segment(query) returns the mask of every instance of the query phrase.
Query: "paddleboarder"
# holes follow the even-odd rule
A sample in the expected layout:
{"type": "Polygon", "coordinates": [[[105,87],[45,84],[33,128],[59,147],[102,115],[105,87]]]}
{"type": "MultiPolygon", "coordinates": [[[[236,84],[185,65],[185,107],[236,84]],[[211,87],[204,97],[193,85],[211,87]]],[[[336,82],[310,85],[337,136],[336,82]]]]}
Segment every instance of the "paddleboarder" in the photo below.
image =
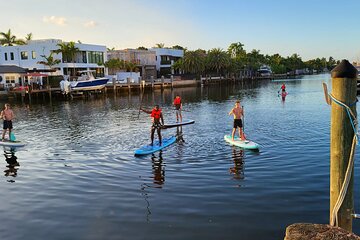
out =
{"type": "Polygon", "coordinates": [[[182,114],[181,109],[182,111],[182,106],[181,97],[177,94],[175,98],[173,103],[175,107],[176,113],[176,122],[179,122],[179,118],[181,123],[182,121],[182,114]]]}
{"type": "Polygon", "coordinates": [[[234,120],[232,134],[232,140],[234,140],[236,129],[239,128],[239,138],[242,140],[246,140],[246,139],[243,132],[243,127],[242,118],[244,114],[244,112],[240,105],[240,101],[238,99],[235,103],[235,107],[229,112],[229,115],[233,115],[234,116],[234,120]]]}
{"type": "Polygon", "coordinates": [[[286,87],[284,82],[281,87],[281,89],[282,93],[286,92],[286,87]]]}
{"type": "Polygon", "coordinates": [[[13,112],[10,108],[10,104],[8,103],[6,103],[3,111],[1,111],[0,116],[3,120],[3,126],[2,141],[4,141],[6,132],[8,129],[9,135],[9,140],[11,140],[11,132],[13,127],[12,125],[12,121],[14,118],[15,117],[13,112]]]}
{"type": "Polygon", "coordinates": [[[158,105],[154,105],[156,106],[151,110],[146,110],[142,108],[139,109],[146,113],[151,114],[152,123],[151,130],[151,146],[153,145],[154,139],[154,134],[156,129],[157,131],[157,132],[159,140],[159,145],[163,144],[162,143],[161,129],[164,124],[164,122],[162,112],[158,105]]]}

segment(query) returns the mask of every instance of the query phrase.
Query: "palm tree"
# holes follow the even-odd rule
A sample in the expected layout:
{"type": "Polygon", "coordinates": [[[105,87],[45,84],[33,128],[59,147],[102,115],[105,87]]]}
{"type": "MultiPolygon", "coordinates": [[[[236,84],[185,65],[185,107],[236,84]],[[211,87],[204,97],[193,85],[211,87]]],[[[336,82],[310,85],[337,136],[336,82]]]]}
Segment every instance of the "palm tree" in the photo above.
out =
{"type": "Polygon", "coordinates": [[[155,44],[155,47],[153,48],[164,48],[165,46],[165,44],[163,43],[159,43],[155,44]]]}
{"type": "Polygon", "coordinates": [[[114,74],[119,70],[126,69],[126,64],[124,60],[122,60],[115,58],[117,59],[111,59],[104,63],[103,65],[109,69],[109,74],[114,74]]]}
{"type": "Polygon", "coordinates": [[[113,48],[107,48],[107,51],[114,51],[115,49],[115,47],[111,47],[113,48]]]}
{"type": "Polygon", "coordinates": [[[142,46],[141,46],[136,49],[138,50],[148,50],[148,49],[142,46]]]}
{"type": "MultiPolygon", "coordinates": [[[[56,53],[62,53],[62,61],[65,62],[73,62],[74,64],[74,72],[75,70],[75,58],[76,54],[81,50],[75,46],[75,42],[72,41],[68,43],[62,42],[63,43],[59,43],[56,45],[60,48],[54,51],[56,53]]],[[[75,73],[74,74],[75,76],[75,73]]]]}
{"type": "Polygon", "coordinates": [[[25,38],[25,41],[28,42],[33,39],[33,37],[32,33],[28,33],[25,38]]]}
{"type": "Polygon", "coordinates": [[[185,52],[184,57],[181,59],[174,63],[173,68],[182,70],[186,73],[197,74],[201,74],[205,69],[205,62],[206,54],[204,51],[200,50],[195,50],[197,51],[189,51],[185,52]]]}
{"type": "Polygon", "coordinates": [[[216,70],[217,74],[219,74],[221,70],[222,71],[226,70],[231,65],[231,61],[230,55],[219,48],[214,48],[209,51],[208,50],[207,61],[207,67],[211,70],[216,70]]]}
{"type": "Polygon", "coordinates": [[[0,45],[8,46],[19,45],[24,45],[25,43],[25,41],[21,39],[17,39],[15,35],[12,35],[11,31],[9,28],[8,32],[0,32],[0,37],[3,37],[1,38],[0,39],[0,45]]]}
{"type": "Polygon", "coordinates": [[[42,55],[40,56],[44,58],[44,61],[40,61],[36,63],[38,64],[42,64],[49,67],[51,70],[52,68],[52,67],[62,62],[61,61],[60,59],[56,59],[53,57],[53,53],[49,53],[51,54],[48,56],[42,55]]]}
{"type": "Polygon", "coordinates": [[[236,58],[246,55],[246,52],[243,47],[245,45],[239,42],[236,43],[233,43],[229,46],[227,51],[229,55],[233,58],[236,58]]]}

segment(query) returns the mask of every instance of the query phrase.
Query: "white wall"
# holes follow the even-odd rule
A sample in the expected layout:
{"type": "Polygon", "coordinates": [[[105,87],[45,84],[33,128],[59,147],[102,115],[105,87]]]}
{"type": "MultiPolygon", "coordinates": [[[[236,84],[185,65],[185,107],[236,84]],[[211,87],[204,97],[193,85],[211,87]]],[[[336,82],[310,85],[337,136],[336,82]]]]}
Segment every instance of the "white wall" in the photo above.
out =
{"type": "MultiPolygon", "coordinates": [[[[34,68],[39,69],[47,69],[49,67],[36,63],[40,61],[44,61],[44,59],[41,55],[49,56],[52,51],[60,48],[56,45],[63,41],[56,39],[47,39],[45,40],[37,40],[29,41],[28,45],[10,46],[0,46],[0,65],[15,65],[23,68],[27,68],[31,70],[34,68]],[[25,60],[21,59],[21,52],[27,52],[29,58],[25,60]],[[32,57],[32,51],[36,54],[35,58],[32,57]],[[11,60],[11,52],[14,56],[15,59],[11,60]],[[5,53],[7,53],[7,60],[5,60],[5,53]]],[[[63,74],[63,67],[78,68],[94,68],[105,67],[100,66],[96,63],[61,63],[53,67],[62,69],[56,74],[63,74]]],[[[99,45],[83,44],[76,43],[75,46],[79,48],[80,51],[94,51],[103,52],[104,56],[104,62],[107,61],[106,46],[99,45]]],[[[53,54],[53,57],[57,59],[62,59],[62,54],[61,53],[57,54],[53,54]]]]}
{"type": "Polygon", "coordinates": [[[127,78],[130,78],[130,82],[133,83],[139,83],[140,81],[140,73],[138,72],[117,72],[116,74],[116,78],[117,82],[122,83],[127,83],[127,78]]]}
{"type": "Polygon", "coordinates": [[[148,50],[155,51],[156,53],[156,58],[157,56],[156,63],[156,69],[159,70],[160,70],[161,67],[169,67],[173,64],[164,65],[161,65],[161,56],[165,56],[163,55],[169,56],[178,57],[182,58],[184,56],[184,52],[185,51],[176,49],[158,48],[152,48],[148,50]]]}

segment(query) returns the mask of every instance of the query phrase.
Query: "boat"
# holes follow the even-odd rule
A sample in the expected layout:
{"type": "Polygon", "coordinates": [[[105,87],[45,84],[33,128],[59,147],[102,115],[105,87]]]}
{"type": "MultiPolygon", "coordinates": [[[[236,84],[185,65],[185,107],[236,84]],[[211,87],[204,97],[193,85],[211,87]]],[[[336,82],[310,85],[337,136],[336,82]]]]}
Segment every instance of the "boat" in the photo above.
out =
{"type": "Polygon", "coordinates": [[[265,78],[271,78],[272,74],[272,71],[269,66],[265,65],[264,65],[262,66],[261,66],[257,72],[259,73],[260,77],[265,78]]]}
{"type": "Polygon", "coordinates": [[[95,73],[95,70],[85,70],[77,72],[80,74],[82,75],[76,80],[70,82],[70,87],[71,91],[90,91],[99,90],[103,89],[109,80],[108,78],[95,78],[93,74],[94,71],[95,73]]]}

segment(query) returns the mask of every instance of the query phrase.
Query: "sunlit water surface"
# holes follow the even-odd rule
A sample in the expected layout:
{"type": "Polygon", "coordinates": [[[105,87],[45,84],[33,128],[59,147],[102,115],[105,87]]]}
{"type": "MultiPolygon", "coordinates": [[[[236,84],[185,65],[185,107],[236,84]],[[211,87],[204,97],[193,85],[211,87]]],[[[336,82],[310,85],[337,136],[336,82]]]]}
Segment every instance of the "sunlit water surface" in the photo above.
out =
{"type": "MultiPolygon", "coordinates": [[[[17,117],[14,123],[16,138],[27,142],[27,146],[16,151],[13,156],[6,150],[2,167],[3,173],[0,179],[0,239],[154,239],[283,239],[287,225],[298,222],[329,223],[329,137],[330,107],[326,105],[321,83],[325,80],[331,87],[329,75],[317,75],[283,81],[255,81],[241,84],[180,89],[150,92],[145,92],[143,106],[150,108],[156,103],[161,104],[166,122],[175,120],[175,113],[171,105],[174,94],[179,93],[183,97],[184,118],[196,120],[195,124],[182,127],[182,132],[176,128],[163,131],[165,137],[182,133],[184,143],[180,141],[160,152],[142,157],[134,157],[134,149],[149,143],[150,115],[138,111],[141,100],[139,93],[113,95],[85,100],[51,102],[40,100],[28,104],[17,102],[12,106],[17,117]],[[245,111],[245,130],[247,137],[261,145],[260,152],[245,151],[231,146],[224,141],[223,136],[232,132],[232,119],[228,114],[236,99],[240,99],[245,111]],[[285,81],[289,94],[284,101],[276,94],[285,81]],[[4,160],[12,161],[15,155],[20,166],[12,167],[4,160]]],[[[359,169],[356,161],[355,174],[355,210],[360,211],[359,184],[359,169]]],[[[360,234],[360,220],[354,220],[354,232],[360,234]]]]}

